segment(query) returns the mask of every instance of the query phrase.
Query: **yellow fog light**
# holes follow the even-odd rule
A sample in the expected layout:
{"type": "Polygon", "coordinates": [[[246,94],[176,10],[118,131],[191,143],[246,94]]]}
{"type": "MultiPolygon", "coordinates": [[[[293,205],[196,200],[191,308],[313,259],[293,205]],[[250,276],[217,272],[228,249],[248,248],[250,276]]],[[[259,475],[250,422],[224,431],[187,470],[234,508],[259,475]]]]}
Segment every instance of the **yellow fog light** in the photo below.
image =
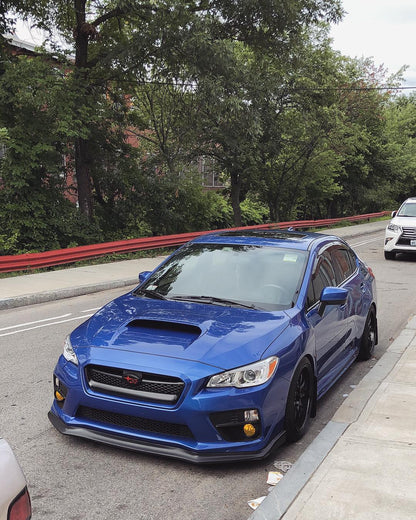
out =
{"type": "Polygon", "coordinates": [[[65,398],[57,389],[55,392],[55,397],[58,401],[62,401],[61,402],[65,400],[65,398]]]}
{"type": "Polygon", "coordinates": [[[245,434],[247,437],[251,437],[255,435],[256,433],[256,428],[251,424],[245,424],[243,428],[243,430],[245,434]]]}

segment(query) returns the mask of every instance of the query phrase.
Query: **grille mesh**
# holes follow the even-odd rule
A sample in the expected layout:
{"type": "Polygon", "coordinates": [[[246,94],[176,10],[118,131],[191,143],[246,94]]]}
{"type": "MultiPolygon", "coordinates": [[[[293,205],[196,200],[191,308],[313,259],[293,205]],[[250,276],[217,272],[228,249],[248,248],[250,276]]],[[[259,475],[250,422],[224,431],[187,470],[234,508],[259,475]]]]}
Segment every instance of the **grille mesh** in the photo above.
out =
{"type": "Polygon", "coordinates": [[[137,373],[139,380],[138,384],[129,384],[123,376],[131,372],[117,368],[92,365],[86,366],[86,379],[91,389],[110,395],[119,395],[126,396],[133,399],[145,401],[165,402],[171,404],[176,403],[182,393],[185,384],[181,379],[173,377],[147,373],[137,373]]]}
{"type": "Polygon", "coordinates": [[[88,407],[80,406],[77,411],[76,416],[81,419],[85,419],[97,423],[107,424],[137,431],[143,431],[179,437],[193,438],[192,431],[185,425],[153,420],[144,418],[96,409],[88,407]]]}
{"type": "Polygon", "coordinates": [[[408,227],[403,227],[402,230],[402,238],[415,239],[416,239],[416,228],[408,227]]]}

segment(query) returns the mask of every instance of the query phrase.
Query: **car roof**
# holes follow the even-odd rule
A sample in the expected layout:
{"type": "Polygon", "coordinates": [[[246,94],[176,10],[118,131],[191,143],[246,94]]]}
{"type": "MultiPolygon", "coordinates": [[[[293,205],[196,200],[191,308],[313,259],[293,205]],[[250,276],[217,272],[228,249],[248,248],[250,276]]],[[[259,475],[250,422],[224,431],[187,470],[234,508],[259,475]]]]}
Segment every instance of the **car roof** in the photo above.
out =
{"type": "Polygon", "coordinates": [[[416,203],[416,197],[411,197],[407,199],[403,202],[406,203],[416,203]]]}
{"type": "Polygon", "coordinates": [[[309,250],[312,246],[334,241],[343,242],[338,237],[319,233],[285,230],[278,230],[249,229],[247,230],[242,229],[240,230],[220,231],[202,235],[192,241],[194,243],[244,245],[279,247],[302,250],[309,250]]]}

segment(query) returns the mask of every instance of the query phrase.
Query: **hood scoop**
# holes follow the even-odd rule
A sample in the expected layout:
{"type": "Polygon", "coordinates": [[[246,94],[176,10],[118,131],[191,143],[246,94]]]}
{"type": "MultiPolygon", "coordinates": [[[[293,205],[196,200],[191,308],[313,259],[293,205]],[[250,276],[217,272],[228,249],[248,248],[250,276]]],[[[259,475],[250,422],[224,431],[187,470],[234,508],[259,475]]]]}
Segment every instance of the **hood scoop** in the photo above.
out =
{"type": "Polygon", "coordinates": [[[159,332],[165,331],[164,330],[175,333],[176,332],[184,334],[191,334],[195,336],[199,336],[202,332],[200,328],[196,326],[188,324],[177,322],[172,322],[159,320],[138,319],[131,321],[127,326],[145,330],[152,329],[156,330],[159,332]]]}
{"type": "Polygon", "coordinates": [[[202,334],[202,330],[197,326],[179,322],[157,320],[139,319],[135,319],[128,323],[127,328],[127,332],[129,336],[134,335],[135,339],[141,343],[175,345],[179,347],[186,348],[198,338],[202,334]]]}

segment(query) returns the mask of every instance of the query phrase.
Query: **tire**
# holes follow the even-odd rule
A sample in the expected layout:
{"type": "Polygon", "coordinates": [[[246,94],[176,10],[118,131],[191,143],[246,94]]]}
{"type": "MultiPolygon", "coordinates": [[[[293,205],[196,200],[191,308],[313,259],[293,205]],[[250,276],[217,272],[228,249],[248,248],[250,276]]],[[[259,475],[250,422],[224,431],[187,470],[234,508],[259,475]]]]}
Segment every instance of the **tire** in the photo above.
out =
{"type": "Polygon", "coordinates": [[[371,358],[374,352],[374,349],[377,342],[377,326],[376,313],[374,307],[371,307],[367,317],[363,333],[360,342],[358,357],[356,357],[360,360],[367,360],[371,358]]]}
{"type": "Polygon", "coordinates": [[[314,396],[314,380],[312,367],[310,362],[307,358],[303,358],[296,369],[293,376],[289,389],[286,407],[285,420],[285,425],[286,437],[289,442],[294,442],[300,439],[307,430],[311,414],[314,396]]]}
{"type": "Polygon", "coordinates": [[[394,260],[396,256],[396,253],[391,251],[384,251],[384,256],[386,260],[394,260]]]}

